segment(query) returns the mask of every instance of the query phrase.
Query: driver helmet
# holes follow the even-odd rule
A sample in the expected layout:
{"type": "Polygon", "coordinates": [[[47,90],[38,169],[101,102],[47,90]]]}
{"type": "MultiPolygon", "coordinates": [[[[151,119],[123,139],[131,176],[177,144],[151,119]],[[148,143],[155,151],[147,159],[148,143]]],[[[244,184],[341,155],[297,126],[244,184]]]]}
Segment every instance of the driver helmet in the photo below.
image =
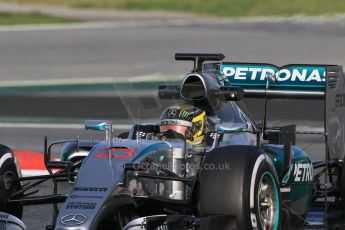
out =
{"type": "Polygon", "coordinates": [[[184,136],[188,144],[199,144],[203,143],[205,138],[206,120],[206,114],[204,110],[190,104],[185,103],[183,104],[178,104],[168,107],[162,114],[160,118],[159,126],[160,128],[160,132],[166,132],[170,130],[174,131],[184,136]]]}

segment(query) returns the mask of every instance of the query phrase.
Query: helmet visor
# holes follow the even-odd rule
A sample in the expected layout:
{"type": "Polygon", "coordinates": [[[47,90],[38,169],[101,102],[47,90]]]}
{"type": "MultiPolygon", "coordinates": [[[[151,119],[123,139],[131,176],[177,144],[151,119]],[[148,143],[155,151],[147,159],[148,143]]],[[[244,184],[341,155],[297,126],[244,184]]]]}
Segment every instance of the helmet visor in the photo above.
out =
{"type": "Polygon", "coordinates": [[[172,130],[184,136],[185,136],[186,131],[189,127],[188,126],[176,125],[161,125],[160,128],[160,132],[167,132],[168,130],[172,130]]]}

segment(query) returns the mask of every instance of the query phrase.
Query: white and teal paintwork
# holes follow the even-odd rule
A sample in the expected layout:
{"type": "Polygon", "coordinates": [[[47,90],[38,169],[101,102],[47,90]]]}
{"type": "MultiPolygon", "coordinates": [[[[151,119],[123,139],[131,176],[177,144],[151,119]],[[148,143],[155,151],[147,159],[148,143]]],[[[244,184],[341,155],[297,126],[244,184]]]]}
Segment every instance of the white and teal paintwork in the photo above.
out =
{"type": "Polygon", "coordinates": [[[316,65],[288,65],[283,67],[279,67],[274,65],[266,64],[223,63],[220,66],[220,71],[229,81],[232,86],[240,86],[246,89],[265,89],[267,81],[266,79],[268,75],[274,76],[276,80],[270,83],[270,89],[298,91],[300,90],[315,91],[325,91],[326,66],[316,65]]]}
{"type": "Polygon", "coordinates": [[[286,181],[281,183],[281,186],[290,186],[290,192],[289,196],[291,203],[291,207],[294,211],[300,215],[304,216],[308,211],[309,205],[311,201],[312,196],[313,184],[313,177],[312,164],[311,160],[304,151],[297,147],[293,145],[291,150],[292,152],[290,169],[286,172],[284,165],[284,145],[275,145],[270,144],[263,146],[263,150],[268,154],[272,161],[279,177],[286,181]],[[308,166],[306,171],[298,168],[302,165],[303,166],[308,166]]]}

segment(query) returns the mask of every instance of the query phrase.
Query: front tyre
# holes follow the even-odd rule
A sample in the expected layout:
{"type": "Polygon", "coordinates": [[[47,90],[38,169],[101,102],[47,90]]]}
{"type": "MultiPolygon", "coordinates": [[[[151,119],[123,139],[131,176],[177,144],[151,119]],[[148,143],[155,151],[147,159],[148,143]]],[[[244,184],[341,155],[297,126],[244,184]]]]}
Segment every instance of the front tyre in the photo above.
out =
{"type": "Polygon", "coordinates": [[[0,189],[1,193],[0,198],[0,211],[8,213],[13,215],[21,219],[23,210],[22,204],[11,204],[7,203],[7,201],[11,195],[18,191],[22,189],[21,183],[18,181],[13,181],[20,176],[20,172],[14,155],[11,149],[3,145],[0,145],[0,189]]]}
{"type": "MultiPolygon", "coordinates": [[[[281,208],[279,187],[278,180],[275,170],[268,156],[258,148],[253,146],[229,146],[216,149],[207,154],[203,165],[209,166],[213,165],[214,170],[208,170],[202,169],[198,180],[199,212],[200,216],[205,217],[209,216],[222,215],[236,218],[236,225],[237,229],[244,229],[276,230],[280,229],[280,212],[281,208]],[[224,170],[224,167],[218,167],[224,164],[230,164],[229,170],[224,170]]],[[[228,229],[227,227],[217,226],[218,229],[228,229]]]]}

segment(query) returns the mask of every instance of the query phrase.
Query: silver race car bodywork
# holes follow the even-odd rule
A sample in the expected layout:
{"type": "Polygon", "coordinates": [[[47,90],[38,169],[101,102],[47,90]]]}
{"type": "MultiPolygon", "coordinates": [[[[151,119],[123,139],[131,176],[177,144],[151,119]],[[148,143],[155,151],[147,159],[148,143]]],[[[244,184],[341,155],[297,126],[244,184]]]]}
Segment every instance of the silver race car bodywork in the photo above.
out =
{"type": "MultiPolygon", "coordinates": [[[[126,174],[125,167],[129,164],[133,164],[139,168],[143,164],[151,164],[144,171],[149,175],[155,176],[157,172],[155,165],[162,167],[176,177],[187,178],[192,181],[195,180],[201,163],[201,154],[212,150],[213,144],[206,147],[194,147],[190,145],[185,145],[184,140],[152,140],[156,137],[147,133],[145,137],[151,137],[151,140],[141,139],[116,139],[111,142],[102,142],[95,145],[86,158],[79,171],[70,194],[60,209],[57,219],[55,229],[59,230],[66,229],[72,229],[76,226],[80,229],[94,229],[105,216],[115,216],[118,209],[115,205],[125,202],[129,205],[136,206],[136,199],[151,197],[159,197],[162,199],[180,200],[181,201],[190,199],[192,190],[190,184],[187,190],[183,182],[170,180],[165,181],[158,178],[153,182],[146,178],[140,178],[140,173],[137,175],[126,174]],[[77,221],[73,221],[66,222],[66,218],[72,215],[80,215],[84,218],[83,223],[77,221]],[[150,162],[145,161],[149,159],[150,162]]],[[[231,119],[217,126],[219,130],[227,130],[230,132],[222,136],[222,141],[219,146],[232,145],[256,145],[257,134],[242,131],[250,129],[253,130],[255,126],[241,114],[242,112],[232,101],[223,105],[222,108],[227,114],[232,113],[231,119]]],[[[216,114],[210,119],[214,119],[222,120],[216,114]]]]}

